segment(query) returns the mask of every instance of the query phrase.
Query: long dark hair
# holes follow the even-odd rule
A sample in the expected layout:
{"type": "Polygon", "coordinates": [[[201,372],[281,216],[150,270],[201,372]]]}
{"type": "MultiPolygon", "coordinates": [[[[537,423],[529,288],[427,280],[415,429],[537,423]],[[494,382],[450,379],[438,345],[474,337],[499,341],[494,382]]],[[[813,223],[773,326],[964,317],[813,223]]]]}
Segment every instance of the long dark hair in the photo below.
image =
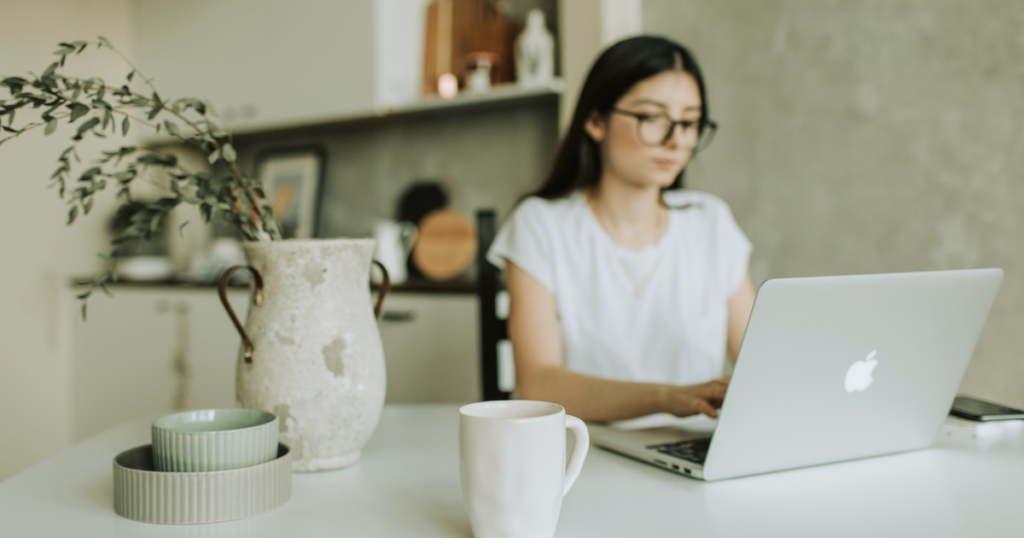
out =
{"type": "MultiPolygon", "coordinates": [[[[639,36],[620,41],[603,52],[593,65],[582,88],[569,128],[559,147],[551,170],[543,185],[531,195],[547,199],[562,198],[580,189],[597,187],[601,176],[601,160],[598,145],[585,131],[585,124],[594,111],[607,118],[618,101],[638,82],[666,71],[682,70],[693,76],[698,86],[701,100],[701,119],[708,120],[708,108],[704,82],[698,64],[688,49],[669,39],[653,36],[639,36]]],[[[669,189],[682,188],[685,168],[679,174],[669,189]]]]}

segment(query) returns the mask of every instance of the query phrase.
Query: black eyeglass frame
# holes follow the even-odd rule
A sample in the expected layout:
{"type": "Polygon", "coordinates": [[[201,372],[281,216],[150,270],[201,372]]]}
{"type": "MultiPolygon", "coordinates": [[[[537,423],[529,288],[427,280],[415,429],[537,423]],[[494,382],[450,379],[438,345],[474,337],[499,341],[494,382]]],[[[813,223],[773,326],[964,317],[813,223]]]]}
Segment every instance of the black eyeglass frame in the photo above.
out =
{"type": "Polygon", "coordinates": [[[641,142],[651,147],[663,145],[671,138],[677,125],[681,127],[684,133],[695,124],[697,125],[697,142],[692,149],[695,153],[706,149],[714,138],[718,126],[716,122],[703,118],[696,121],[682,120],[674,120],[666,114],[655,114],[639,113],[613,107],[612,112],[634,117],[637,121],[637,135],[641,142]],[[647,119],[661,116],[671,123],[666,135],[659,141],[655,143],[647,142],[642,133],[642,124],[647,119]],[[710,129],[707,135],[703,135],[706,129],[710,129]]]}

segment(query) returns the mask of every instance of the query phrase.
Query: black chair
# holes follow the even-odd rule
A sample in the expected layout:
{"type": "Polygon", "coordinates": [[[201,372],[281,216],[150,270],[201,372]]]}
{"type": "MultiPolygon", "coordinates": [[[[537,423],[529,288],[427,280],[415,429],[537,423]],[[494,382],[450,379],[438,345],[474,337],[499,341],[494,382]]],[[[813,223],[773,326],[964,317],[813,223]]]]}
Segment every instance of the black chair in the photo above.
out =
{"type": "Polygon", "coordinates": [[[477,292],[479,300],[481,345],[481,360],[482,394],[483,400],[510,400],[510,392],[501,390],[499,380],[499,359],[498,348],[502,340],[507,340],[507,321],[498,317],[496,309],[497,296],[502,287],[500,270],[486,260],[486,254],[497,233],[498,225],[495,210],[481,210],[476,213],[478,238],[477,267],[477,292]]]}

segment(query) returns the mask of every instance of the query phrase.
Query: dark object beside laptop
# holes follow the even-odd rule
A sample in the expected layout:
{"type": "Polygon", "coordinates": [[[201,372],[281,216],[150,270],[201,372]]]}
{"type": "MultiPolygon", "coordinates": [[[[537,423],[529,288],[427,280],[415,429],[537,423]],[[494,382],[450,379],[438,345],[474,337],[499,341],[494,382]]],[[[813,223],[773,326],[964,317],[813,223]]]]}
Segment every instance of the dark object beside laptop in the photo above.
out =
{"type": "Polygon", "coordinates": [[[988,421],[1005,420],[1024,419],[1024,411],[990,402],[966,396],[957,396],[954,401],[950,414],[967,419],[978,421],[988,421]]]}

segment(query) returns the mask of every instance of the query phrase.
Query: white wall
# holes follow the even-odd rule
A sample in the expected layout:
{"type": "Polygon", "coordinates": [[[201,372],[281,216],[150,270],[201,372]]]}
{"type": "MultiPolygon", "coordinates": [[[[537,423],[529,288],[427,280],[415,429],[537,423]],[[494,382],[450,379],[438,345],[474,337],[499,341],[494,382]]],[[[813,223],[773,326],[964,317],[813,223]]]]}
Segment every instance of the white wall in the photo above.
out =
{"type": "Polygon", "coordinates": [[[135,0],[136,10],[134,22],[138,35],[137,54],[164,97],[195,96],[211,100],[230,125],[238,127],[300,122],[369,111],[374,106],[374,0],[135,0]]]}
{"type": "Polygon", "coordinates": [[[422,74],[425,39],[426,11],[431,0],[374,0],[375,108],[384,109],[414,102],[421,98],[422,74]]]}
{"type": "MultiPolygon", "coordinates": [[[[67,146],[72,130],[62,125],[56,133],[45,139],[41,132],[28,133],[0,147],[0,222],[2,253],[0,257],[0,481],[66,447],[71,439],[69,334],[74,305],[66,286],[70,274],[90,274],[99,268],[97,252],[105,250],[104,219],[112,207],[112,195],[98,201],[91,214],[66,228],[66,209],[55,191],[45,189],[60,152],[67,146]]],[[[101,34],[130,55],[135,43],[130,24],[131,0],[0,0],[3,28],[0,32],[0,76],[22,75],[30,70],[40,74],[56,57],[51,54],[60,40],[95,40],[101,34]]],[[[87,51],[80,56],[69,58],[67,73],[97,75],[113,81],[127,74],[119,58],[106,51],[87,51]]],[[[15,125],[32,116],[22,112],[15,125]]],[[[0,99],[10,99],[4,87],[0,99]]]]}
{"type": "Polygon", "coordinates": [[[560,124],[563,132],[570,122],[580,90],[592,64],[604,47],[626,37],[642,33],[643,0],[559,0],[559,30],[563,80],[565,85],[560,108],[560,124]]]}

